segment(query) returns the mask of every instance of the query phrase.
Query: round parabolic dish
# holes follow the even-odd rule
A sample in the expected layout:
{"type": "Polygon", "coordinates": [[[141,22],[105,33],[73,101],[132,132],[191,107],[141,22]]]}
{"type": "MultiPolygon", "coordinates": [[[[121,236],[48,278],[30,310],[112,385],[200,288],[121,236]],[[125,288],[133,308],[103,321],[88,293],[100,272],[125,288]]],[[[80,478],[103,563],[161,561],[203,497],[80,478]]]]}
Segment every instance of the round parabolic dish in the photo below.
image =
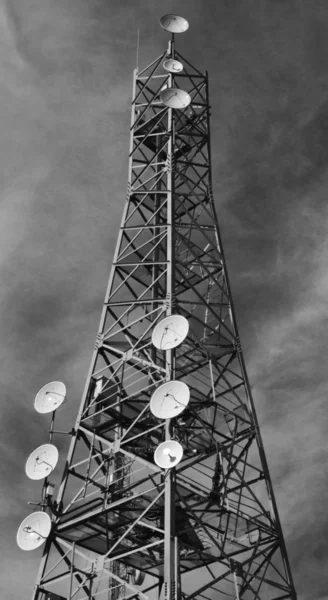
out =
{"type": "Polygon", "coordinates": [[[48,514],[44,512],[38,511],[31,514],[23,520],[18,529],[16,538],[18,546],[23,550],[27,551],[36,549],[44,543],[50,532],[51,528],[51,520],[48,514]]]}
{"type": "Polygon", "coordinates": [[[175,88],[171,87],[173,88],[168,88],[164,90],[160,93],[160,100],[164,105],[174,109],[183,109],[187,107],[191,102],[191,98],[189,94],[185,91],[179,88],[175,88]]]}
{"type": "Polygon", "coordinates": [[[66,387],[64,383],[58,381],[54,381],[47,384],[40,389],[35,398],[34,405],[37,412],[44,414],[54,411],[60,407],[66,399],[66,387]]]}
{"type": "Polygon", "coordinates": [[[189,323],[187,319],[180,315],[172,315],[167,317],[166,317],[156,325],[152,333],[152,343],[157,349],[164,350],[170,350],[180,345],[184,341],[188,334],[189,328],[189,323]]]}
{"type": "Polygon", "coordinates": [[[164,469],[175,467],[181,460],[183,456],[183,449],[181,445],[177,441],[173,440],[169,440],[160,444],[157,448],[154,454],[154,459],[156,464],[160,467],[164,469]]]}
{"type": "Polygon", "coordinates": [[[167,14],[160,18],[160,24],[163,29],[171,33],[183,33],[188,30],[189,24],[187,20],[183,17],[179,16],[175,14],[167,14]]]}
{"type": "Polygon", "coordinates": [[[175,59],[169,58],[171,59],[166,59],[163,63],[163,68],[167,71],[173,73],[180,73],[183,69],[183,64],[179,61],[175,59]]]}
{"type": "Polygon", "coordinates": [[[30,455],[27,460],[25,470],[28,477],[33,480],[38,480],[42,479],[46,477],[53,471],[57,464],[59,455],[56,447],[52,444],[45,444],[35,449],[30,455]]]}
{"type": "Polygon", "coordinates": [[[155,390],[150,401],[150,409],[153,415],[161,419],[173,418],[181,414],[188,404],[190,397],[190,391],[188,386],[183,382],[173,380],[165,383],[155,390]]]}

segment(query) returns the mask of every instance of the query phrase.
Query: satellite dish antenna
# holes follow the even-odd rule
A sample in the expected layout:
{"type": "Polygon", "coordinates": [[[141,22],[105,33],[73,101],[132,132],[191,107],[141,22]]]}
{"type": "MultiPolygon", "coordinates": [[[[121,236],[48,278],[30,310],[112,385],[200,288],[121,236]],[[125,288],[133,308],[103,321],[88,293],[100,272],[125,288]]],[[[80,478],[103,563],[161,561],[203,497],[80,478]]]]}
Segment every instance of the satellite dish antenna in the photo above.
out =
{"type": "Polygon", "coordinates": [[[182,33],[186,31],[189,27],[189,23],[186,19],[180,16],[173,14],[168,14],[161,17],[160,22],[161,27],[165,30],[172,33],[182,33]]]}
{"type": "Polygon", "coordinates": [[[184,67],[183,68],[183,64],[179,61],[175,59],[169,58],[163,62],[163,68],[167,71],[173,73],[178,73],[182,71],[184,67]]]}
{"type": "Polygon", "coordinates": [[[154,459],[156,464],[161,468],[166,469],[174,467],[181,461],[183,454],[183,449],[181,445],[176,441],[172,440],[168,440],[160,444],[157,448],[154,454],[154,459]]]}
{"type": "Polygon", "coordinates": [[[187,319],[180,315],[172,315],[167,317],[166,317],[156,325],[152,333],[152,343],[157,349],[164,350],[170,350],[180,345],[184,341],[188,334],[189,328],[189,323],[187,319]]]}
{"type": "Polygon", "coordinates": [[[23,520],[18,529],[16,538],[18,546],[23,550],[27,551],[36,549],[44,543],[50,532],[51,528],[51,520],[48,514],[44,512],[39,511],[31,514],[23,520]]]}
{"type": "Polygon", "coordinates": [[[55,411],[66,399],[66,387],[64,383],[58,381],[54,381],[47,384],[40,389],[35,398],[34,406],[37,412],[43,414],[55,411]]]}
{"type": "Polygon", "coordinates": [[[188,405],[190,397],[190,391],[187,385],[180,381],[170,381],[163,384],[158,388],[156,389],[151,398],[150,403],[150,409],[153,415],[158,418],[163,419],[173,418],[180,414],[185,408],[188,405]]]}
{"type": "Polygon", "coordinates": [[[53,471],[57,464],[59,455],[57,449],[54,445],[50,444],[44,444],[35,449],[30,455],[27,460],[25,468],[26,473],[29,478],[34,480],[38,480],[42,479],[46,477],[53,471]]]}
{"type": "Polygon", "coordinates": [[[161,102],[167,106],[171,108],[178,109],[182,109],[187,107],[191,102],[191,98],[189,94],[185,91],[181,89],[171,87],[161,92],[160,97],[161,102]]]}

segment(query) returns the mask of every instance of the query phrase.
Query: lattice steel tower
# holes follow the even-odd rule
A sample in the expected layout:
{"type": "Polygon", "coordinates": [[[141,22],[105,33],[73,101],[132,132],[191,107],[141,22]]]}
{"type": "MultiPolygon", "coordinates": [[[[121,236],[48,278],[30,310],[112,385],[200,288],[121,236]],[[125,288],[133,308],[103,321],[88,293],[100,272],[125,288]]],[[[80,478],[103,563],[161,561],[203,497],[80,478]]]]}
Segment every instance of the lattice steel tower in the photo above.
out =
{"type": "MultiPolygon", "coordinates": [[[[134,71],[128,189],[95,348],[56,503],[52,501],[47,478],[44,483],[42,509],[22,522],[17,541],[26,550],[46,542],[33,600],[80,599],[200,600],[228,598],[250,600],[297,599],[240,344],[212,192],[208,79],[175,50],[175,35],[189,28],[186,20],[173,14],[161,18],[161,26],[172,35],[167,50],[142,71],[134,71]]],[[[46,385],[36,398],[36,408],[43,412],[54,410],[66,393],[57,382],[46,385]]],[[[37,465],[51,473],[54,449],[30,458],[30,472],[37,465]]]]}

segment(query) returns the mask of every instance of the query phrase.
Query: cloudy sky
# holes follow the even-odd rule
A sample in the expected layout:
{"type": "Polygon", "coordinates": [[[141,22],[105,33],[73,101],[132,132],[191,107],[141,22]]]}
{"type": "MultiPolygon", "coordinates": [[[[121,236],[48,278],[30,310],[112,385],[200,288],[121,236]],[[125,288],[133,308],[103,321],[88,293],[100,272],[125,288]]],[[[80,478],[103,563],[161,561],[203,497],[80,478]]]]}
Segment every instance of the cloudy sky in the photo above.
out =
{"type": "MultiPolygon", "coordinates": [[[[48,419],[34,413],[33,401],[36,392],[44,383],[57,379],[66,381],[69,401],[58,415],[58,429],[73,425],[93,346],[126,191],[132,73],[136,60],[137,31],[140,27],[140,66],[146,66],[166,49],[167,35],[157,24],[162,13],[175,12],[188,18],[191,29],[177,40],[177,49],[201,70],[208,69],[210,76],[214,190],[240,331],[299,600],[328,600],[328,460],[327,445],[328,423],[328,303],[328,0],[117,0],[0,0],[0,153],[1,159],[0,248],[1,418],[0,510],[1,530],[0,587],[5,600],[30,598],[41,553],[25,553],[16,548],[15,535],[20,521],[31,511],[26,502],[39,500],[40,485],[28,481],[23,470],[27,456],[37,445],[47,442],[48,419]]],[[[63,435],[58,443],[63,462],[69,439],[63,435]]]]}

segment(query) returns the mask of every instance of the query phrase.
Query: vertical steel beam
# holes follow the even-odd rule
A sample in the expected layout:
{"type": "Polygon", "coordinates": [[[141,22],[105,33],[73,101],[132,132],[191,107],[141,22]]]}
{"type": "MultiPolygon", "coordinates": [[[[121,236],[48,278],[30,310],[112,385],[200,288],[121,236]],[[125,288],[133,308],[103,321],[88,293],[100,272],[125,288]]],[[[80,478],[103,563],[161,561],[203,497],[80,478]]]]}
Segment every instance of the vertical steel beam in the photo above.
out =
{"type": "MultiPolygon", "coordinates": [[[[176,500],[175,481],[175,469],[168,469],[165,473],[164,479],[165,483],[165,493],[164,516],[165,531],[164,544],[164,587],[163,585],[164,596],[163,600],[179,600],[176,596],[176,577],[177,571],[176,567],[177,561],[175,538],[175,504],[176,500]]],[[[175,290],[174,231],[174,219],[175,215],[174,198],[174,127],[173,108],[168,108],[168,131],[169,135],[167,159],[167,281],[166,288],[167,298],[166,315],[169,316],[173,314],[175,301],[175,290]]],[[[166,380],[170,381],[175,378],[174,365],[174,350],[166,350],[166,380]]],[[[172,439],[172,429],[173,425],[171,419],[167,419],[165,426],[165,441],[172,439]]],[[[173,77],[170,72],[168,79],[168,87],[173,87],[173,77]]],[[[172,35],[171,47],[172,55],[174,57],[174,35],[172,35]]]]}

